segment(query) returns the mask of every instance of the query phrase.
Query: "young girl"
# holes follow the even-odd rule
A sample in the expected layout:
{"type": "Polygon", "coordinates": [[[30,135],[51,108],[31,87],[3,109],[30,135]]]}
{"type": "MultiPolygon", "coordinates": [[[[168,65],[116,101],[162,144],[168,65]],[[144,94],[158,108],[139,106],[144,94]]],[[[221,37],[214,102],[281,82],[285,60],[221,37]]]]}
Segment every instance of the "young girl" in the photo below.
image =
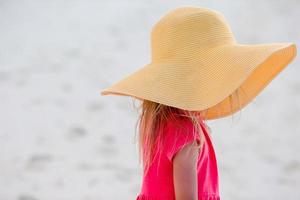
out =
{"type": "Polygon", "coordinates": [[[209,130],[205,121],[229,116],[240,110],[245,106],[267,86],[293,59],[296,55],[296,45],[292,43],[246,44],[238,44],[229,26],[222,14],[214,10],[198,7],[181,7],[170,11],[157,22],[151,32],[151,41],[152,55],[150,63],[107,88],[101,91],[101,95],[119,95],[130,96],[141,101],[141,114],[139,120],[139,148],[140,158],[143,163],[143,179],[141,191],[137,196],[135,200],[220,200],[217,162],[209,130]]]}

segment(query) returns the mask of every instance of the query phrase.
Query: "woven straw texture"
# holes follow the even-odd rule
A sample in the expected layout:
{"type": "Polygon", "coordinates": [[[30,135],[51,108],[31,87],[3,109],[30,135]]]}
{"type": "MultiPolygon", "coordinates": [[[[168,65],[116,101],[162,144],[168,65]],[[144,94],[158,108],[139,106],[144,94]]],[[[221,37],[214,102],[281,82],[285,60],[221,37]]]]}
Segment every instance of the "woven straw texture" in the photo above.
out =
{"type": "Polygon", "coordinates": [[[243,108],[265,88],[293,59],[296,55],[297,51],[295,43],[288,42],[259,44],[241,44],[237,42],[224,16],[220,12],[210,9],[199,7],[181,7],[170,11],[155,24],[151,32],[151,62],[101,91],[101,95],[117,95],[130,96],[141,100],[145,99],[186,110],[197,111],[201,111],[206,110],[205,120],[221,118],[232,114],[243,108]],[[229,97],[234,91],[238,91],[239,101],[230,104],[229,97]]]}

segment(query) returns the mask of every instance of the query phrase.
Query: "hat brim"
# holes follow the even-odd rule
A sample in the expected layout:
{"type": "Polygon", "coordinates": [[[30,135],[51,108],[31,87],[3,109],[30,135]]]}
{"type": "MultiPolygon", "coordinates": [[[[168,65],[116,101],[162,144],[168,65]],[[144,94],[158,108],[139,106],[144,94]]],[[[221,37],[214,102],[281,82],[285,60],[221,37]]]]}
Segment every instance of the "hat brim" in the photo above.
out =
{"type": "Polygon", "coordinates": [[[101,90],[101,95],[117,95],[130,96],[141,100],[145,99],[186,110],[197,111],[206,110],[205,120],[210,120],[228,116],[233,114],[244,107],[264,89],[293,59],[297,52],[295,43],[269,43],[267,44],[237,44],[217,46],[204,53],[193,53],[193,59],[180,60],[176,59],[160,62],[152,62],[146,65],[105,89],[101,90]],[[235,102],[231,105],[230,95],[237,91],[239,102],[235,102]]]}

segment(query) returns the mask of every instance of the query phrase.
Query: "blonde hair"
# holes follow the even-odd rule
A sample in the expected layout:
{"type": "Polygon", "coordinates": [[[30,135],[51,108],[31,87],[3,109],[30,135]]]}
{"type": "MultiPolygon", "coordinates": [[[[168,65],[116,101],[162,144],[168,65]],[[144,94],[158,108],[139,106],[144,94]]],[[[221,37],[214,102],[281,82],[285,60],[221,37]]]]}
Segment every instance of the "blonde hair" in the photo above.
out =
{"type": "MultiPolygon", "coordinates": [[[[160,137],[162,137],[164,127],[167,121],[167,120],[171,119],[175,120],[180,118],[184,118],[191,121],[194,126],[194,130],[197,129],[192,134],[198,133],[200,137],[200,144],[196,147],[201,148],[204,142],[203,138],[203,134],[201,134],[201,127],[199,122],[198,115],[205,121],[206,110],[198,111],[194,111],[184,110],[144,99],[141,103],[139,107],[136,108],[141,110],[139,117],[136,124],[135,131],[135,140],[136,138],[137,126],[139,131],[138,145],[139,159],[139,163],[143,162],[143,168],[145,173],[147,172],[151,164],[154,159],[154,153],[158,153],[155,148],[156,144],[159,150],[161,150],[162,145],[160,142],[160,137]]],[[[232,108],[232,102],[238,102],[238,89],[229,96],[229,100],[232,108]]]]}

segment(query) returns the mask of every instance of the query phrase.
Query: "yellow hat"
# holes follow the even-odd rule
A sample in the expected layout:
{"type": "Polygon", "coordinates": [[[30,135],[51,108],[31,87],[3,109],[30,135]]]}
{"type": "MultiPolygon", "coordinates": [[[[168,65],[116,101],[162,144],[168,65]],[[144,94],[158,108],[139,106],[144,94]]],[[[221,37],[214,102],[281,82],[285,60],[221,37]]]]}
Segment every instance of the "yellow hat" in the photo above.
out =
{"type": "Polygon", "coordinates": [[[155,24],[151,32],[151,62],[107,88],[101,91],[101,95],[115,95],[130,96],[141,100],[145,99],[170,106],[186,110],[197,111],[207,110],[206,120],[221,118],[232,114],[245,106],[261,91],[293,60],[297,53],[296,45],[290,42],[278,43],[256,44],[241,44],[236,41],[228,23],[220,12],[210,9],[199,7],[181,7],[170,11],[155,24]],[[239,105],[235,104],[231,107],[229,97],[235,90],[243,92],[238,92],[239,98],[239,105]]]}

